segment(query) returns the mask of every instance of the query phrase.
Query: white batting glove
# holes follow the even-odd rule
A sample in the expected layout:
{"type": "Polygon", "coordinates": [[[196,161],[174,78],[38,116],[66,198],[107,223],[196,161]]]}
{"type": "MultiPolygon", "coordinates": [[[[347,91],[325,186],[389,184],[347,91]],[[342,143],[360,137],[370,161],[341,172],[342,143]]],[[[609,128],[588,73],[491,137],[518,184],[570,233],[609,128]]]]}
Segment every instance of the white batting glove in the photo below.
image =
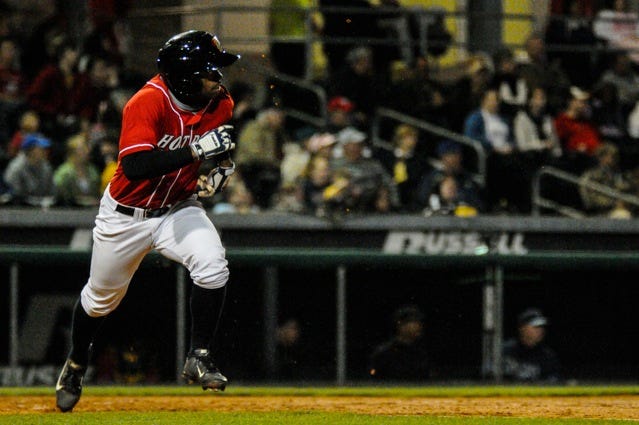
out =
{"type": "Polygon", "coordinates": [[[223,125],[211,131],[197,141],[190,145],[194,157],[200,160],[208,159],[225,152],[235,149],[235,143],[232,142],[230,132],[234,127],[230,125],[223,125]]]}

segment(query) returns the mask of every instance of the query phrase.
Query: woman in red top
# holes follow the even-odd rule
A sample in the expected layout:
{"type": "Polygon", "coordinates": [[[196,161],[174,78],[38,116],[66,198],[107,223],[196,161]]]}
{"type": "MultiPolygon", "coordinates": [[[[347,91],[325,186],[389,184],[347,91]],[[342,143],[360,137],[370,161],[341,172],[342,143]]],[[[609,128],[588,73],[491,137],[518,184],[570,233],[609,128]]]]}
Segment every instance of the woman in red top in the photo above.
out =
{"type": "Polygon", "coordinates": [[[584,154],[592,157],[601,143],[600,135],[593,124],[588,117],[588,104],[589,94],[575,87],[571,87],[570,96],[566,109],[556,117],[555,122],[556,131],[564,152],[568,154],[573,153],[584,154]]]}

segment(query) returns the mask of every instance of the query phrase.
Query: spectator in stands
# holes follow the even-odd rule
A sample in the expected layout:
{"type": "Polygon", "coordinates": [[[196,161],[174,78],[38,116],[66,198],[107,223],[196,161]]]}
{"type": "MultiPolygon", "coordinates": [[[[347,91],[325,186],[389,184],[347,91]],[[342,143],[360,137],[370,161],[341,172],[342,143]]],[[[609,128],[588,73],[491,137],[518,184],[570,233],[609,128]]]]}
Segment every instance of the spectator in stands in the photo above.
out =
{"type": "Polygon", "coordinates": [[[20,152],[23,140],[26,135],[39,132],[40,126],[40,120],[38,115],[35,111],[27,110],[22,113],[18,122],[18,127],[14,133],[7,147],[7,153],[9,158],[13,158],[20,152]]]}
{"type": "Polygon", "coordinates": [[[450,126],[447,96],[444,85],[432,79],[428,58],[418,57],[413,66],[397,70],[393,75],[389,92],[393,95],[385,96],[381,101],[383,105],[403,113],[446,128],[450,126]]]}
{"type": "Polygon", "coordinates": [[[306,212],[315,215],[322,216],[326,214],[326,208],[324,196],[324,192],[331,183],[331,171],[329,158],[321,155],[314,155],[309,161],[300,183],[303,193],[303,199],[306,212]]]}
{"type": "Polygon", "coordinates": [[[27,100],[29,107],[33,109],[40,115],[43,132],[53,138],[52,155],[54,164],[63,157],[62,141],[81,129],[81,117],[88,121],[89,117],[80,115],[84,106],[92,99],[93,94],[89,89],[90,85],[87,76],[80,73],[77,68],[78,56],[78,49],[70,43],[63,43],[56,51],[56,62],[48,65],[36,76],[27,91],[27,100]]]}
{"type": "Polygon", "coordinates": [[[398,190],[402,209],[407,210],[414,210],[416,206],[415,193],[415,189],[421,177],[427,168],[427,164],[423,155],[420,155],[418,151],[419,135],[418,129],[407,124],[400,124],[395,128],[392,143],[392,150],[380,148],[375,152],[375,156],[379,159],[393,179],[398,190]]]}
{"type": "Polygon", "coordinates": [[[480,142],[485,149],[489,152],[503,155],[507,155],[513,152],[514,147],[511,137],[510,128],[508,123],[504,116],[500,114],[500,100],[498,91],[494,88],[490,88],[482,94],[480,107],[472,113],[466,118],[464,129],[464,135],[480,142]]]}
{"type": "Polygon", "coordinates": [[[490,207],[499,211],[525,213],[530,212],[530,183],[531,179],[529,166],[523,162],[515,147],[510,126],[506,118],[499,112],[500,100],[496,89],[490,88],[483,95],[480,108],[469,115],[465,121],[464,135],[480,142],[487,153],[486,198],[490,207]]]}
{"type": "Polygon", "coordinates": [[[557,48],[549,53],[550,62],[558,61],[570,80],[571,84],[583,87],[590,87],[594,81],[594,77],[593,48],[596,44],[597,40],[592,29],[591,18],[587,14],[582,0],[565,0],[563,14],[552,16],[547,26],[546,33],[546,43],[557,48]]]}
{"type": "Polygon", "coordinates": [[[240,133],[234,158],[238,165],[242,170],[242,175],[246,186],[253,196],[258,206],[262,209],[268,209],[271,205],[272,197],[279,188],[281,178],[280,167],[283,156],[283,145],[289,141],[284,127],[285,116],[283,111],[274,107],[270,107],[259,112],[255,120],[248,122],[240,133]]]}
{"type": "Polygon", "coordinates": [[[303,190],[299,184],[299,178],[294,181],[282,182],[277,192],[274,194],[272,204],[272,210],[276,212],[291,213],[301,213],[305,211],[303,190]]]}
{"type": "Polygon", "coordinates": [[[348,203],[352,212],[389,212],[399,207],[399,198],[395,184],[380,162],[376,159],[364,156],[366,134],[351,127],[347,127],[336,136],[343,150],[343,156],[333,160],[331,164],[332,170],[346,169],[350,177],[350,194],[351,198],[348,203]]]}
{"type": "Polygon", "coordinates": [[[302,328],[299,320],[295,318],[289,318],[281,323],[277,328],[275,336],[276,342],[275,362],[277,379],[287,381],[304,378],[307,358],[306,347],[302,339],[303,335],[302,328]]]}
{"type": "Polygon", "coordinates": [[[87,13],[90,22],[90,26],[86,35],[83,39],[82,52],[90,57],[101,57],[120,66],[124,66],[127,56],[131,54],[131,35],[125,19],[132,2],[127,0],[125,1],[111,1],[89,0],[87,3],[87,13]]]}
{"type": "Polygon", "coordinates": [[[532,163],[534,168],[550,162],[554,158],[561,156],[562,152],[555,129],[552,116],[547,109],[547,100],[545,88],[540,87],[536,87],[531,90],[530,95],[525,108],[521,109],[516,115],[513,123],[513,127],[517,149],[524,157],[528,162],[532,163]]]}
{"type": "Polygon", "coordinates": [[[345,59],[351,50],[357,46],[363,44],[365,40],[376,35],[377,31],[375,20],[375,15],[370,13],[373,7],[368,0],[319,0],[319,9],[323,16],[324,22],[322,34],[325,38],[323,43],[329,66],[329,73],[333,74],[340,71],[345,65],[345,59]],[[331,40],[336,38],[342,38],[342,40],[331,40]],[[348,10],[339,10],[341,7],[348,10]]]}
{"type": "Polygon", "coordinates": [[[626,52],[617,52],[614,57],[611,68],[605,71],[602,76],[600,82],[613,84],[617,90],[618,98],[622,108],[623,113],[627,115],[639,99],[639,75],[635,70],[629,56],[626,52]]]}
{"type": "Polygon", "coordinates": [[[472,205],[462,197],[463,193],[459,189],[457,181],[454,176],[444,176],[439,182],[431,194],[428,199],[428,204],[422,213],[426,216],[437,215],[453,215],[461,217],[468,217],[477,215],[478,211],[478,207],[472,205]]]}
{"type": "Polygon", "coordinates": [[[520,68],[521,75],[526,81],[529,88],[536,87],[544,87],[547,92],[549,111],[553,114],[557,113],[564,105],[565,98],[569,90],[570,84],[568,77],[558,61],[549,61],[546,52],[546,45],[543,36],[538,33],[533,33],[527,40],[525,45],[526,49],[526,53],[525,57],[521,59],[520,68]]]}
{"type": "Polygon", "coordinates": [[[251,192],[247,188],[239,173],[238,173],[229,183],[213,207],[212,212],[214,214],[254,214],[260,212],[259,206],[255,204],[253,196],[251,192]]]}
{"type": "Polygon", "coordinates": [[[409,305],[398,308],[394,313],[392,318],[394,333],[391,339],[376,347],[371,354],[369,364],[369,376],[376,380],[391,381],[427,381],[431,376],[431,365],[429,359],[429,354],[423,340],[424,324],[424,315],[418,307],[413,305],[409,305]]]}
{"type": "Polygon", "coordinates": [[[327,105],[328,119],[327,130],[329,133],[336,134],[345,128],[356,124],[353,114],[355,107],[354,103],[349,99],[343,96],[334,96],[329,101],[327,105]]]}
{"type": "Polygon", "coordinates": [[[603,215],[619,217],[623,216],[628,217],[631,215],[628,207],[620,200],[611,197],[605,194],[592,189],[583,184],[596,183],[620,192],[628,192],[632,188],[629,180],[619,167],[619,154],[618,149],[613,143],[603,143],[598,148],[596,153],[597,165],[585,171],[581,176],[582,185],[578,186],[583,204],[586,209],[590,214],[599,215],[603,215]]]}
{"type": "Polygon", "coordinates": [[[315,156],[320,156],[325,158],[329,160],[333,157],[333,150],[337,142],[335,135],[329,132],[325,132],[321,133],[316,133],[311,136],[306,142],[306,149],[311,155],[310,159],[315,156]]]}
{"type": "Polygon", "coordinates": [[[24,105],[24,91],[26,83],[26,79],[19,66],[18,59],[18,44],[12,37],[0,37],[0,146],[4,145],[9,139],[15,130],[15,124],[17,120],[17,116],[24,105]]]}
{"type": "Polygon", "coordinates": [[[339,219],[346,213],[350,212],[355,205],[358,199],[358,189],[352,184],[352,176],[350,172],[347,168],[340,168],[338,169],[331,169],[329,173],[330,177],[330,184],[323,189],[322,193],[321,204],[316,211],[316,215],[321,216],[325,216],[332,219],[339,219]]]}
{"type": "Polygon", "coordinates": [[[592,158],[595,152],[601,143],[600,136],[594,124],[590,115],[589,102],[590,94],[574,86],[570,88],[570,93],[565,110],[556,116],[554,123],[562,149],[567,158],[567,165],[569,171],[580,174],[588,167],[593,164],[592,158]]]}
{"type": "Polygon", "coordinates": [[[529,308],[520,313],[517,319],[517,336],[504,342],[502,354],[503,365],[502,372],[505,379],[520,382],[538,382],[555,383],[560,380],[560,363],[556,352],[546,344],[545,339],[548,320],[541,311],[535,308],[529,308]]]}
{"type": "MultiPolygon", "coordinates": [[[[304,127],[294,133],[292,139],[282,147],[283,157],[280,163],[280,172],[281,178],[280,189],[287,189],[288,194],[292,196],[294,187],[298,186],[299,180],[305,169],[311,157],[314,153],[308,148],[312,146],[315,148],[315,143],[311,143],[311,140],[321,136],[311,127],[304,127]]],[[[328,139],[335,140],[333,135],[328,135],[328,139]]]]}
{"type": "Polygon", "coordinates": [[[601,81],[593,87],[592,93],[591,106],[593,122],[601,138],[620,144],[625,143],[627,136],[627,117],[630,110],[620,104],[619,100],[618,89],[612,82],[606,81],[601,81]]]}
{"type": "Polygon", "coordinates": [[[344,96],[354,103],[354,111],[355,119],[360,127],[370,125],[369,121],[384,95],[387,83],[373,66],[373,50],[369,47],[357,47],[348,52],[346,59],[346,65],[332,74],[328,82],[328,91],[330,96],[344,96]]]}
{"type": "Polygon", "coordinates": [[[53,1],[54,9],[53,13],[47,15],[40,21],[36,25],[27,35],[23,48],[21,50],[21,63],[28,81],[32,81],[46,66],[56,61],[56,51],[63,43],[71,43],[74,41],[69,39],[69,35],[72,34],[69,16],[64,10],[65,2],[59,1],[53,1]]]}
{"type": "Polygon", "coordinates": [[[639,17],[635,11],[631,11],[629,7],[629,2],[625,0],[607,0],[607,6],[599,11],[596,16],[593,23],[593,29],[596,36],[601,39],[607,42],[607,46],[612,50],[624,50],[629,52],[629,56],[635,64],[639,64],[639,17]]]}
{"type": "MultiPolygon", "coordinates": [[[[83,103],[79,112],[80,117],[90,123],[98,122],[119,125],[121,122],[121,112],[113,103],[111,95],[114,90],[118,89],[120,84],[119,75],[120,68],[116,63],[105,57],[93,56],[88,59],[86,74],[88,78],[87,83],[89,87],[82,89],[89,92],[93,95],[83,103]],[[107,117],[110,113],[114,117],[107,117]]],[[[86,123],[83,128],[87,127],[86,123]]]]}
{"type": "Polygon", "coordinates": [[[448,97],[448,109],[450,112],[449,124],[451,130],[458,132],[463,132],[465,120],[471,112],[480,106],[484,94],[488,88],[493,75],[493,65],[491,60],[487,56],[488,55],[477,55],[471,59],[466,67],[465,75],[460,78],[453,84],[448,97]]]}
{"type": "Polygon", "coordinates": [[[89,132],[88,141],[91,148],[91,161],[97,168],[100,173],[100,188],[99,193],[103,193],[110,180],[114,174],[117,168],[117,162],[119,150],[118,145],[118,135],[115,129],[106,129],[100,133],[89,132]]]}
{"type": "Polygon", "coordinates": [[[495,74],[490,85],[497,88],[501,102],[501,111],[511,122],[517,112],[526,105],[528,94],[528,89],[526,81],[519,75],[519,70],[512,51],[508,48],[504,47],[497,52],[494,57],[495,74]]]}
{"type": "MultiPolygon", "coordinates": [[[[451,178],[455,180],[455,190],[456,194],[454,201],[456,205],[465,205],[473,208],[477,211],[482,211],[484,207],[482,200],[480,187],[473,179],[469,172],[463,166],[463,151],[461,145],[449,140],[444,140],[437,145],[437,153],[439,160],[435,167],[423,174],[416,188],[416,202],[418,207],[429,212],[441,209],[442,183],[445,179],[451,178]],[[437,209],[437,201],[441,207],[437,209]]],[[[452,184],[448,182],[444,184],[444,189],[452,189],[452,184]]],[[[445,194],[450,194],[451,190],[447,190],[445,194]]]]}
{"type": "Polygon", "coordinates": [[[47,207],[53,203],[55,190],[53,182],[53,169],[48,159],[48,151],[51,146],[51,141],[40,134],[28,134],[23,141],[20,153],[10,161],[4,173],[4,180],[9,187],[15,203],[23,203],[31,205],[47,207]]]}
{"type": "Polygon", "coordinates": [[[67,153],[65,162],[55,169],[53,179],[56,190],[56,196],[57,204],[63,206],[94,206],[98,205],[100,196],[100,173],[96,166],[89,161],[90,155],[90,150],[86,133],[82,132],[72,136],[66,142],[67,153]]]}

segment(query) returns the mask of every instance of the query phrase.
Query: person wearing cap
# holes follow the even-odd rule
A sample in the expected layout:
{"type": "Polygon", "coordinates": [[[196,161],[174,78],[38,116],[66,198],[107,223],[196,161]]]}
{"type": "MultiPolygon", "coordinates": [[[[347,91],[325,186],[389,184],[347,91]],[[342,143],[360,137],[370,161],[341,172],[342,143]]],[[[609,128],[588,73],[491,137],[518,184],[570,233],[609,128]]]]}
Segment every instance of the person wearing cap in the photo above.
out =
{"type": "Polygon", "coordinates": [[[4,173],[4,180],[9,187],[15,201],[19,203],[34,203],[38,205],[44,205],[45,201],[54,197],[53,169],[48,157],[49,150],[52,141],[40,134],[34,133],[26,136],[23,140],[21,147],[21,152],[9,162],[4,173]]]}
{"type": "Polygon", "coordinates": [[[554,123],[560,143],[564,152],[568,155],[570,160],[580,173],[584,169],[578,170],[579,166],[583,167],[583,163],[592,163],[591,159],[602,142],[599,134],[589,114],[589,104],[590,94],[576,86],[570,87],[570,93],[565,110],[556,116],[554,123]]]}
{"type": "Polygon", "coordinates": [[[399,308],[395,311],[392,318],[394,333],[392,338],[376,347],[370,357],[368,372],[370,377],[376,380],[393,381],[421,381],[428,380],[431,376],[431,366],[428,352],[423,342],[424,320],[424,314],[416,305],[407,305],[399,308]]]}
{"type": "Polygon", "coordinates": [[[367,156],[366,134],[352,127],[347,127],[336,135],[342,151],[341,157],[334,158],[331,163],[332,172],[342,169],[346,170],[350,176],[350,199],[346,200],[346,204],[351,206],[348,212],[388,212],[399,207],[399,197],[395,183],[379,160],[367,156]]]}
{"type": "Polygon", "coordinates": [[[349,99],[343,96],[335,96],[328,100],[327,106],[328,118],[327,131],[333,134],[335,134],[347,127],[352,126],[354,121],[352,113],[355,108],[355,104],[349,99]]]}
{"type": "Polygon", "coordinates": [[[559,359],[555,351],[546,344],[545,339],[547,326],[549,322],[546,316],[538,308],[528,308],[520,313],[517,318],[518,332],[517,337],[510,339],[504,343],[502,353],[502,372],[504,379],[519,382],[557,382],[561,379],[559,359]]]}
{"type": "Polygon", "coordinates": [[[464,205],[474,208],[477,212],[483,210],[483,204],[479,187],[470,174],[464,167],[463,162],[463,153],[461,145],[451,140],[445,139],[440,142],[437,146],[436,153],[439,159],[436,166],[422,175],[416,189],[416,206],[420,209],[428,208],[432,213],[434,205],[432,201],[434,196],[438,196],[438,190],[441,184],[446,178],[451,177],[455,180],[457,189],[457,204],[464,205]]]}

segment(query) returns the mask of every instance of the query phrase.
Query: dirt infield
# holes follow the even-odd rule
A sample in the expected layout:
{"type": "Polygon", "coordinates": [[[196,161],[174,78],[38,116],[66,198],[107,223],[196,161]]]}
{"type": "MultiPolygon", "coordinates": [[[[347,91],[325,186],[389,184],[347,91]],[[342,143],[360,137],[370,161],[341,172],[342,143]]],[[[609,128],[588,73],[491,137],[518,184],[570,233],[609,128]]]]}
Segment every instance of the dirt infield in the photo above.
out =
{"type": "MultiPolygon", "coordinates": [[[[346,412],[361,414],[409,415],[455,416],[489,416],[557,418],[624,419],[639,419],[639,396],[519,397],[419,397],[405,398],[338,396],[328,397],[298,396],[244,396],[212,395],[208,396],[123,396],[119,397],[101,396],[84,396],[74,410],[78,412],[85,411],[135,411],[144,412],[177,411],[258,412],[287,411],[346,412]]],[[[54,396],[0,396],[0,415],[22,413],[56,413],[54,396]]]]}

